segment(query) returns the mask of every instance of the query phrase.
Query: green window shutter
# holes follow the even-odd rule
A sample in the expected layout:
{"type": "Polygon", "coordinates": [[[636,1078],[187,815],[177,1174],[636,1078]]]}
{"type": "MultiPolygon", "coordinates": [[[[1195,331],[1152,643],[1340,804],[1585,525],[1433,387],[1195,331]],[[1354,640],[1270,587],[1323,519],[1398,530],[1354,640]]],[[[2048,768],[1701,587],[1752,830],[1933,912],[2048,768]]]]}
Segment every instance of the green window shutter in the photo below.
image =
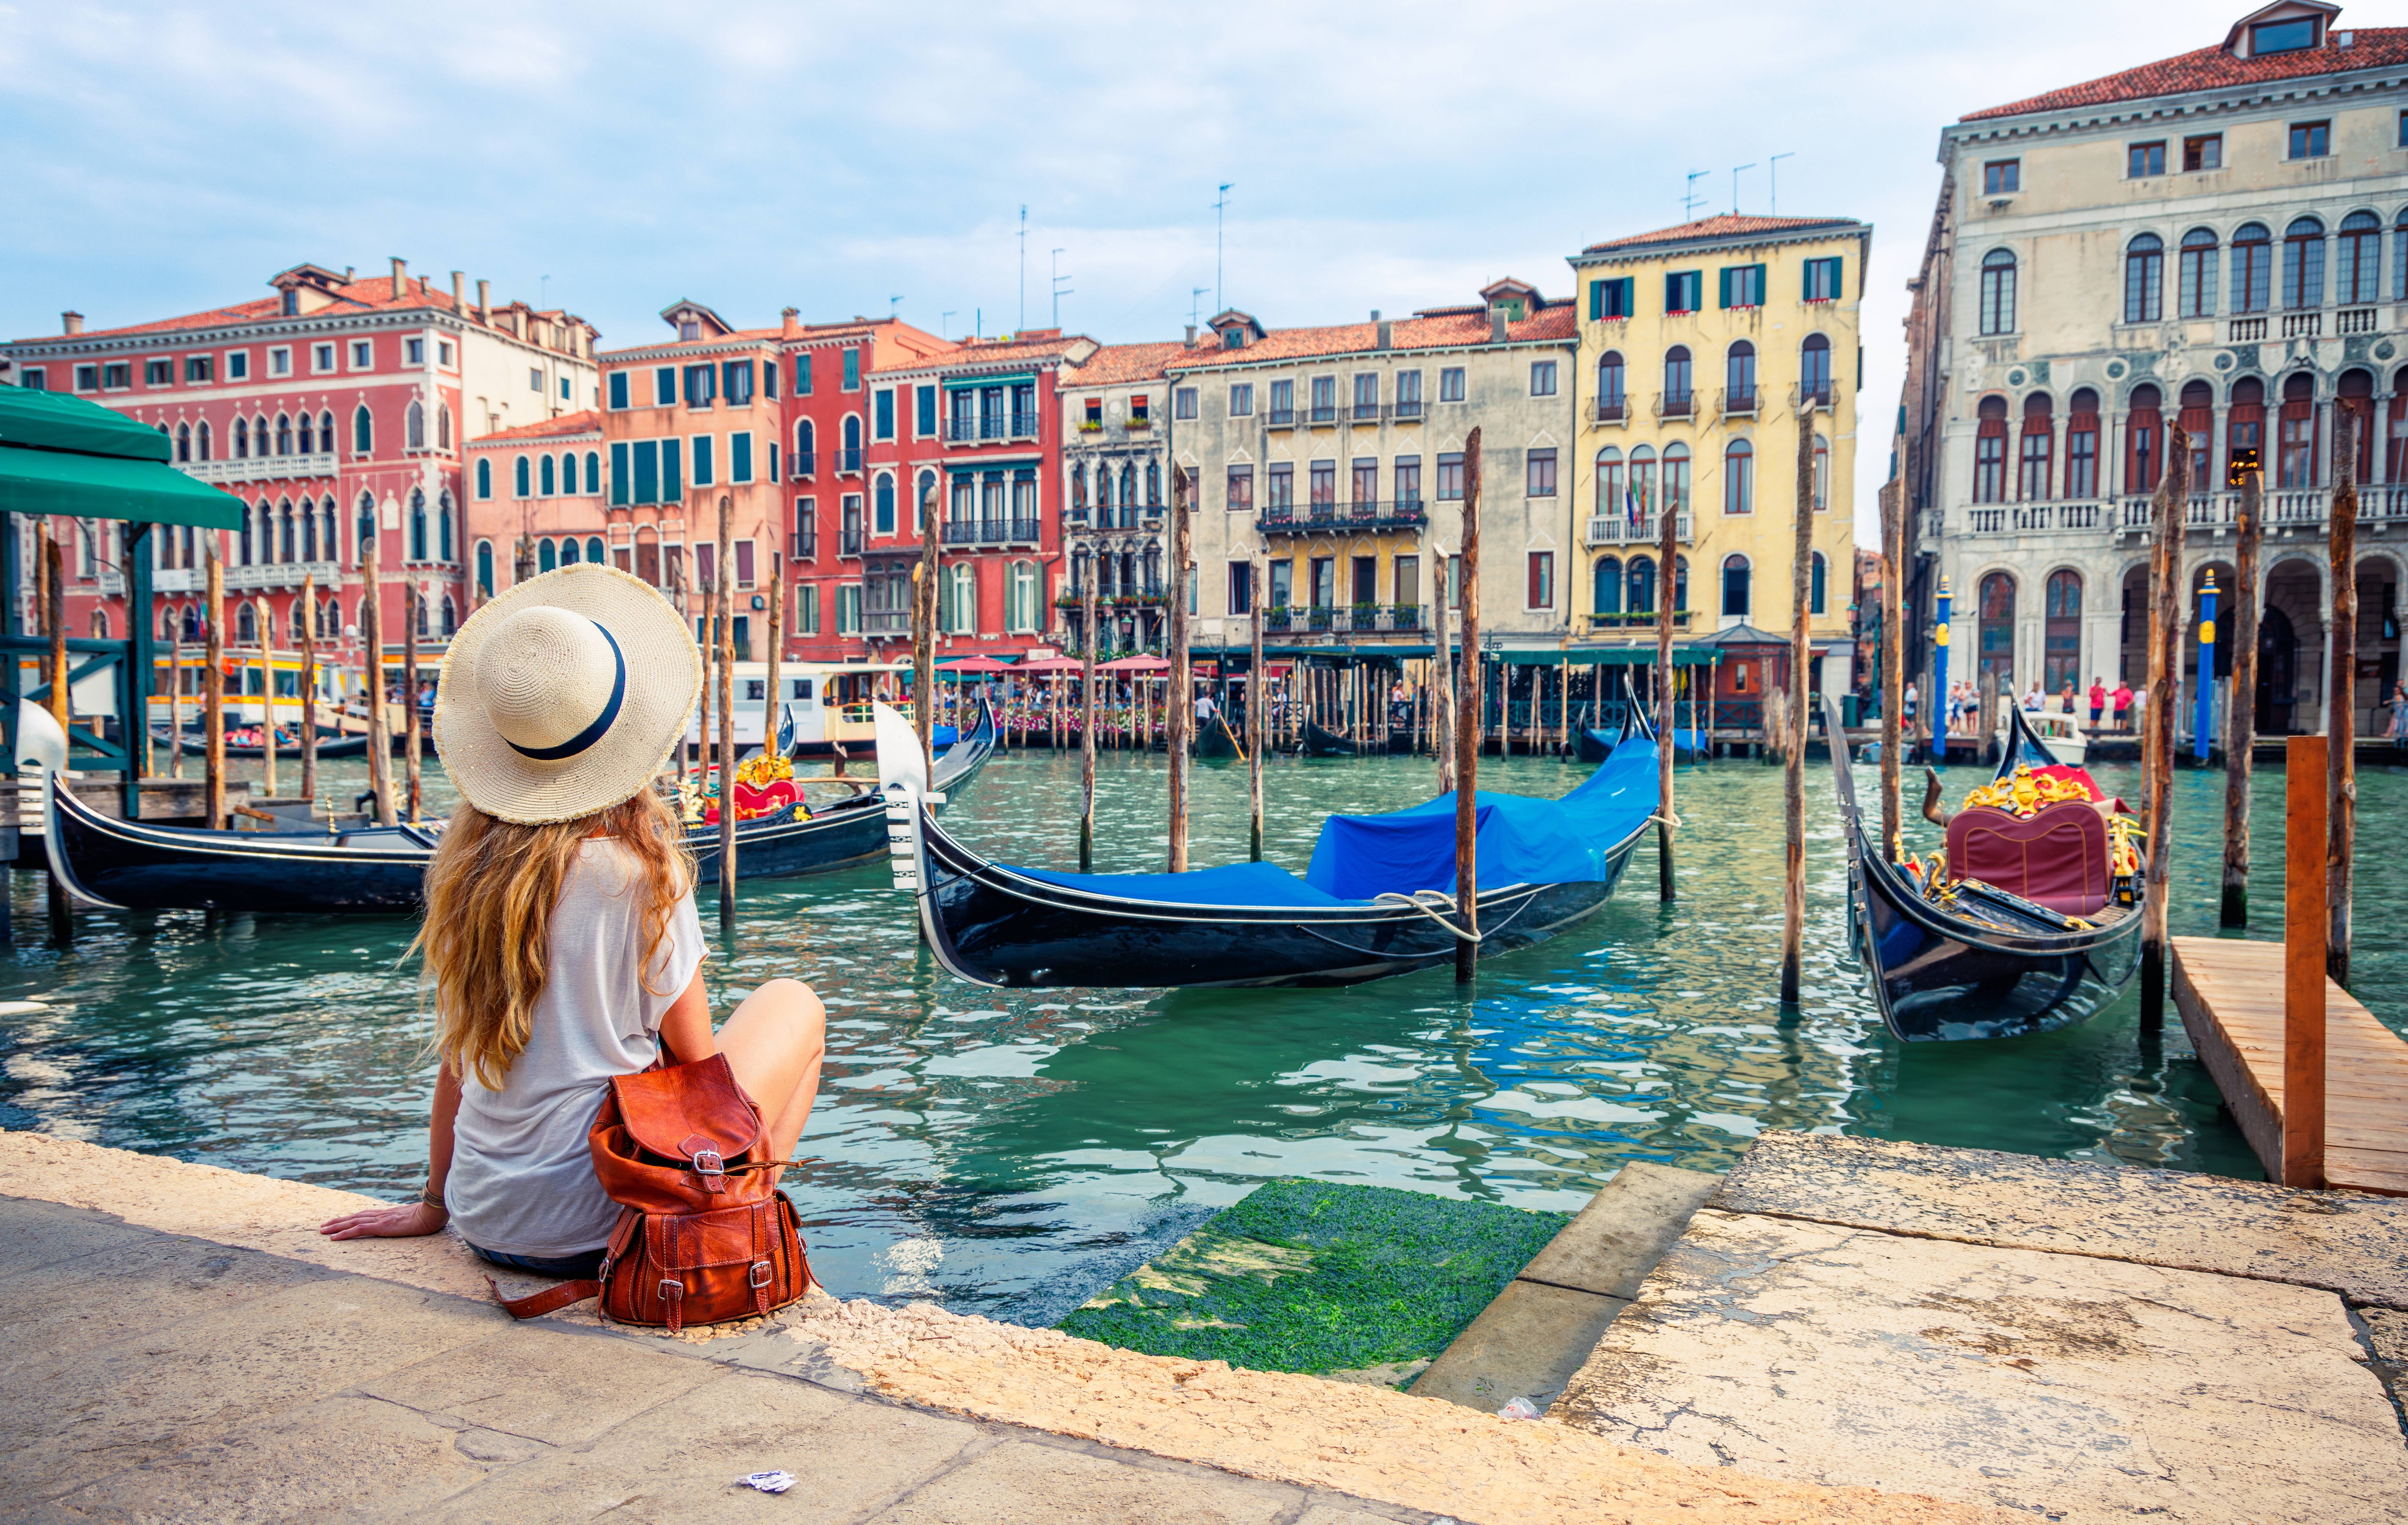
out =
{"type": "Polygon", "coordinates": [[[1588,318],[1592,321],[1600,320],[1604,315],[1605,281],[1598,280],[1590,283],[1588,318]]]}
{"type": "Polygon", "coordinates": [[[628,447],[625,442],[615,442],[610,447],[611,471],[610,500],[611,506],[628,506],[630,501],[629,489],[630,484],[628,447]]]}
{"type": "Polygon", "coordinates": [[[666,407],[675,405],[678,399],[677,374],[675,368],[664,367],[654,370],[654,406],[666,407]]]}
{"type": "Polygon", "coordinates": [[[714,454],[711,435],[693,437],[691,453],[693,484],[697,488],[714,485],[714,454]]]}
{"type": "Polygon", "coordinates": [[[916,431],[919,437],[924,439],[932,437],[937,433],[937,388],[931,385],[923,385],[916,389],[916,431]]]}
{"type": "Polygon", "coordinates": [[[532,496],[530,479],[529,462],[527,457],[522,455],[515,458],[514,476],[515,496],[522,498],[532,496]]]}
{"type": "Polygon", "coordinates": [[[661,501],[659,474],[659,446],[657,441],[637,441],[633,446],[633,501],[637,504],[653,504],[661,501]]]}
{"type": "Polygon", "coordinates": [[[730,435],[729,466],[729,478],[732,482],[747,483],[752,481],[752,438],[751,432],[737,432],[730,435]]]}
{"type": "Polygon", "coordinates": [[[843,390],[857,391],[860,385],[860,365],[858,349],[849,348],[842,352],[843,390]]]}
{"type": "Polygon", "coordinates": [[[1734,272],[1731,267],[1722,267],[1718,272],[1718,299],[1720,308],[1727,309],[1732,306],[1732,277],[1734,272]]]}
{"type": "Polygon", "coordinates": [[[812,367],[812,355],[807,352],[795,356],[795,395],[799,396],[811,395],[813,390],[812,367]]]}
{"type": "Polygon", "coordinates": [[[673,437],[661,441],[663,501],[675,501],[682,497],[684,489],[681,463],[681,440],[673,437]]]}
{"type": "Polygon", "coordinates": [[[623,410],[628,408],[628,394],[627,373],[621,371],[611,373],[609,385],[609,400],[611,410],[623,410]]]}

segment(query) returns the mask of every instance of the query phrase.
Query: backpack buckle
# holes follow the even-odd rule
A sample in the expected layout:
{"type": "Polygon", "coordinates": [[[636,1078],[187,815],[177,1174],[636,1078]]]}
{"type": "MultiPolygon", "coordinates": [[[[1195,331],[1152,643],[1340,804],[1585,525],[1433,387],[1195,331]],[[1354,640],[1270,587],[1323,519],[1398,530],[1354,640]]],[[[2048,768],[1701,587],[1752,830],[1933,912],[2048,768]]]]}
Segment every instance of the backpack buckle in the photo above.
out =
{"type": "Polygon", "coordinates": [[[725,1170],[724,1157],[714,1148],[706,1146],[694,1152],[691,1157],[692,1169],[706,1189],[714,1192],[724,1189],[725,1170]]]}
{"type": "Polygon", "coordinates": [[[681,1300],[684,1289],[684,1284],[678,1279],[665,1277],[658,1283],[657,1295],[659,1301],[675,1303],[681,1300]]]}
{"type": "Polygon", "coordinates": [[[764,1259],[752,1263],[750,1269],[750,1286],[753,1288],[760,1288],[769,1286],[773,1276],[773,1269],[770,1261],[764,1259]]]}

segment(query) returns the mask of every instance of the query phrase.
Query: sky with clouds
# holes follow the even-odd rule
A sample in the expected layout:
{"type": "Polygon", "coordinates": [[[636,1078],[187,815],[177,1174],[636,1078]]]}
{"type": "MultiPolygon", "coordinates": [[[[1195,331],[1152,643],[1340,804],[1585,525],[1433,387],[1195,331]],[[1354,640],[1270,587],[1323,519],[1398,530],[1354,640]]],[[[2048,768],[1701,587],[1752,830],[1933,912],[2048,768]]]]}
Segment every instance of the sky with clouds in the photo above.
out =
{"type": "MultiPolygon", "coordinates": [[[[49,334],[68,307],[107,327],[263,295],[267,276],[300,261],[379,270],[396,253],[442,283],[452,269],[595,322],[609,347],[652,337],[663,306],[690,296],[749,326],[793,304],[810,321],[889,312],[952,336],[1019,326],[1051,322],[1054,250],[1060,249],[1062,325],[1110,342],[1168,338],[1226,299],[1278,327],[1459,301],[1506,273],[1566,293],[1565,255],[1594,240],[1682,222],[1693,170],[1701,211],[1770,209],[1776,153],[1781,212],[1858,216],[1876,224],[1864,321],[1868,421],[1893,410],[1904,363],[1899,324],[1937,191],[1937,130],[1958,114],[2216,42],[2244,6],[2025,0],[2008,27],[1990,12],[1917,4],[1638,6],[1623,3],[1096,5],[650,5],[433,1],[338,7],[0,0],[1,333],[49,334]],[[1224,262],[1216,273],[1214,198],[1229,181],[1224,262]]],[[[1859,525],[1886,467],[1886,422],[1870,422],[1858,467],[1859,525]]]]}

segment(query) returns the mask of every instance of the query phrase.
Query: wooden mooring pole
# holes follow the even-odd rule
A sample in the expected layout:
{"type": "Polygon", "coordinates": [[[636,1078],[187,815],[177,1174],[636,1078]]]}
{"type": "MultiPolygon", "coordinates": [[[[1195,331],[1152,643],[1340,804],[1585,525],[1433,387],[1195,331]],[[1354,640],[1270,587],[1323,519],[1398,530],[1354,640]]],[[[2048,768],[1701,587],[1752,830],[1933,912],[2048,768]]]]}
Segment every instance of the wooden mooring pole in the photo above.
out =
{"type": "Polygon", "coordinates": [[[1456,787],[1456,862],[1458,923],[1461,934],[1456,946],[1456,981],[1469,984],[1473,976],[1479,946],[1469,938],[1477,934],[1476,794],[1479,753],[1484,731],[1482,699],[1483,676],[1478,659],[1480,518],[1482,493],[1482,429],[1475,424],[1465,442],[1461,587],[1464,667],[1457,732],[1456,787]]]}
{"type": "Polygon", "coordinates": [[[1082,587],[1083,649],[1081,698],[1081,762],[1082,799],[1079,822],[1079,857],[1081,872],[1092,871],[1098,711],[1096,687],[1097,614],[1097,561],[1090,560],[1082,587]]]}
{"type": "Polygon", "coordinates": [[[1902,723],[1904,668],[1902,646],[1902,570],[1904,482],[1893,480],[1880,493],[1883,543],[1880,601],[1881,723],[1880,766],[1882,852],[1886,861],[1898,861],[1901,844],[1901,750],[1906,741],[1902,723]]]}
{"type": "Polygon", "coordinates": [[[1443,795],[1454,788],[1457,754],[1454,739],[1455,732],[1455,667],[1449,625],[1451,600],[1446,558],[1437,557],[1435,627],[1432,682],[1434,691],[1430,717],[1432,751],[1437,762],[1437,793],[1443,795]]]}
{"type": "Polygon", "coordinates": [[[781,710],[779,684],[782,638],[782,611],[786,595],[782,578],[782,554],[774,550],[770,554],[769,603],[767,636],[763,755],[767,756],[783,755],[777,741],[781,710]]]}
{"type": "Polygon", "coordinates": [[[271,606],[264,595],[253,598],[254,612],[260,634],[260,665],[263,693],[263,762],[262,785],[267,798],[279,796],[275,719],[275,673],[273,666],[273,622],[271,606]]]}
{"type": "Polygon", "coordinates": [[[719,919],[723,933],[733,931],[736,922],[737,850],[734,787],[736,747],[733,708],[732,572],[732,496],[724,493],[719,497],[716,550],[713,569],[714,595],[711,602],[717,666],[718,792],[720,804],[719,919]]]}
{"type": "Polygon", "coordinates": [[[1169,586],[1169,670],[1166,679],[1166,740],[1168,766],[1168,872],[1184,872],[1188,867],[1190,738],[1193,702],[1188,592],[1192,549],[1187,471],[1174,464],[1171,470],[1171,554],[1169,586]]]}
{"type": "MultiPolygon", "coordinates": [[[[1785,870],[1780,999],[1784,1005],[1795,1006],[1799,1000],[1805,897],[1804,813],[1804,753],[1808,726],[1811,582],[1813,562],[1814,408],[1813,395],[1801,389],[1798,416],[1797,480],[1795,499],[1792,583],[1793,602],[1785,727],[1779,741],[1784,751],[1785,870]]],[[[1844,737],[1832,737],[1831,745],[1844,747],[1844,737]]]]}
{"type": "Polygon", "coordinates": [[[396,824],[391,776],[390,731],[384,706],[384,683],[381,658],[381,584],[379,546],[381,535],[372,532],[366,537],[362,554],[364,591],[360,626],[365,654],[364,682],[366,708],[368,770],[376,823],[387,827],[396,824]]]}
{"type": "Polygon", "coordinates": [[[1656,669],[1658,696],[1659,804],[1656,813],[1660,903],[1670,904],[1676,900],[1675,853],[1674,764],[1677,748],[1676,677],[1673,662],[1675,570],[1678,565],[1677,513],[1669,502],[1658,510],[1660,550],[1656,591],[1657,617],[1656,669]]]}
{"type": "Polygon", "coordinates": [[[424,611],[423,593],[414,583],[404,583],[404,608],[403,708],[406,819],[416,823],[423,814],[423,725],[419,701],[418,637],[421,618],[424,611]]]}
{"type": "Polygon", "coordinates": [[[2329,765],[2327,738],[2295,735],[2286,741],[2284,1029],[2281,1184],[2296,1188],[2321,1189],[2325,1185],[2326,999],[2328,923],[2326,856],[2328,842],[2329,765]]]}
{"type": "MultiPolygon", "coordinates": [[[[48,708],[63,734],[71,736],[72,717],[70,669],[67,662],[62,551],[47,516],[38,519],[40,563],[38,576],[42,617],[49,644],[45,676],[49,686],[48,708]]],[[[55,864],[47,875],[47,910],[51,942],[64,948],[71,944],[74,928],[74,904],[55,864]]],[[[13,665],[18,659],[12,652],[6,659],[13,665]]],[[[64,788],[64,779],[55,786],[64,788]]]]}
{"type": "Polygon", "coordinates": [[[301,793],[314,814],[318,794],[317,783],[316,662],[315,643],[318,623],[318,610],[313,575],[306,576],[301,597],[303,601],[298,683],[300,706],[301,793]]]}
{"type": "Polygon", "coordinates": [[[2344,405],[2335,409],[2334,471],[2336,483],[2329,518],[2329,573],[2331,578],[2330,669],[2328,713],[2329,794],[2328,865],[2329,869],[2327,968],[2333,980],[2346,990],[2350,980],[2352,882],[2355,835],[2355,767],[2358,605],[2355,583],[2355,525],[2358,510],[2356,448],[2359,422],[2354,410],[2344,405]]]}
{"type": "Polygon", "coordinates": [[[1258,550],[1253,558],[1251,576],[1250,662],[1245,694],[1249,776],[1251,861],[1260,861],[1263,856],[1264,819],[1264,753],[1268,735],[1266,713],[1269,698],[1265,674],[1262,601],[1267,577],[1267,557],[1258,550]]]}
{"type": "Polygon", "coordinates": [[[2250,793],[2255,739],[2254,700],[2258,615],[2257,568],[2259,548],[2262,471],[2252,468],[2242,472],[2236,531],[2236,560],[2231,599],[2231,625],[2234,647],[2227,721],[2225,827],[2220,926],[2233,929],[2247,927],[2247,882],[2250,861],[2250,793]]]}
{"type": "Polygon", "coordinates": [[[205,793],[209,829],[223,829],[227,823],[225,799],[223,626],[224,608],[222,565],[218,554],[217,531],[205,529],[201,532],[205,552],[206,670],[204,680],[205,793]]]}
{"type": "Polygon", "coordinates": [[[2143,754],[2149,862],[2142,936],[2141,980],[2141,1020],[2143,1032],[2154,1032],[2162,1027],[2168,987],[2168,913],[2171,852],[2171,778],[2174,755],[2175,687],[2179,673],[2182,628],[2180,583],[2183,523],[2187,511],[2188,434],[2177,422],[2168,428],[2166,466],[2154,500],[2154,534],[2150,585],[2148,721],[2143,754]]]}
{"type": "Polygon", "coordinates": [[[939,530],[934,488],[923,493],[920,510],[922,543],[920,556],[912,576],[911,623],[913,646],[914,723],[924,755],[924,762],[933,779],[933,728],[936,712],[934,646],[938,596],[939,530]]]}

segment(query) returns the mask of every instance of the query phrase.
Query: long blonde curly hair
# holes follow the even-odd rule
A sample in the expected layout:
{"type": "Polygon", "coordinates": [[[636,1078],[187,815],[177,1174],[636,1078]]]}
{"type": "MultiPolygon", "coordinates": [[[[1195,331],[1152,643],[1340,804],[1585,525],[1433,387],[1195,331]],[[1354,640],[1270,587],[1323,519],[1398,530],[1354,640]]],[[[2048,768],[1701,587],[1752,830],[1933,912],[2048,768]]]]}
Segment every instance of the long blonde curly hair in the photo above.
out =
{"type": "Polygon", "coordinates": [[[648,979],[675,907],[694,882],[695,868],[674,812],[649,787],[620,805],[576,820],[538,826],[518,826],[490,816],[464,801],[452,813],[430,864],[425,882],[426,914],[411,951],[422,951],[437,1014],[435,1047],[452,1072],[497,1091],[531,1036],[534,1008],[548,977],[551,920],[566,877],[587,838],[611,836],[634,856],[645,892],[643,969],[648,979]]]}

